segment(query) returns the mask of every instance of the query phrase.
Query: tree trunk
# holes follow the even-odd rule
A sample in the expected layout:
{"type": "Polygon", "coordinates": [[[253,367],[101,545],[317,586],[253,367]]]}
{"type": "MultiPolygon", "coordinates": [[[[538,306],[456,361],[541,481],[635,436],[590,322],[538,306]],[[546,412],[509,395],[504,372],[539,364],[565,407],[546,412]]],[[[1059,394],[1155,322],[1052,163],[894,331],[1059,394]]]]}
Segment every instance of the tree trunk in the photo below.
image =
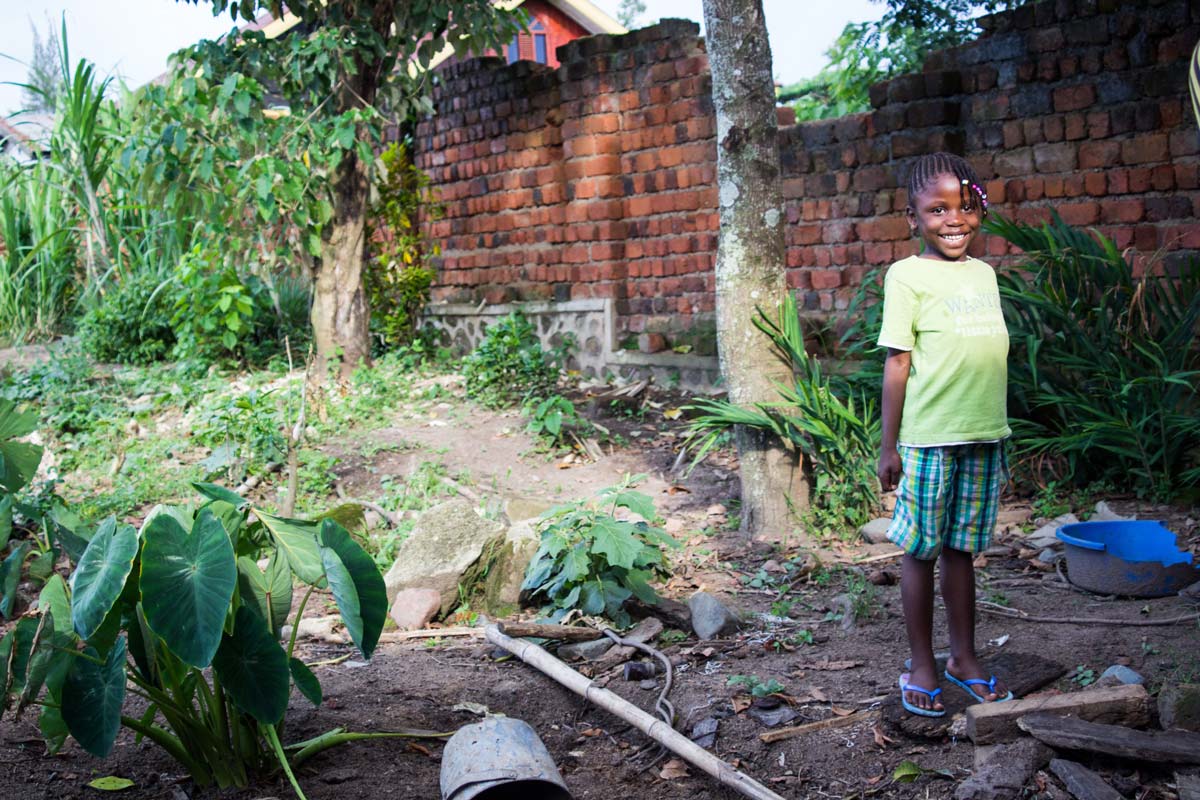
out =
{"type": "Polygon", "coordinates": [[[330,233],[316,271],[311,319],[317,357],[316,376],[324,376],[330,360],[340,357],[340,373],[346,376],[362,363],[370,362],[369,315],[363,284],[363,264],[367,256],[365,210],[368,194],[368,180],[365,167],[353,152],[348,152],[337,170],[333,195],[334,216],[330,223],[330,233]]]}
{"type": "MultiPolygon", "coordinates": [[[[779,400],[771,381],[786,382],[792,378],[786,365],[772,352],[770,340],[753,326],[757,306],[771,309],[786,292],[784,221],[772,63],[761,0],[703,0],[706,40],[711,68],[718,143],[717,178],[719,193],[720,234],[716,266],[716,305],[718,354],[730,401],[742,406],[779,400]]],[[[734,433],[739,456],[742,493],[741,531],[757,538],[780,539],[794,526],[791,510],[808,506],[808,488],[799,453],[768,433],[738,427],[734,433]]]]}

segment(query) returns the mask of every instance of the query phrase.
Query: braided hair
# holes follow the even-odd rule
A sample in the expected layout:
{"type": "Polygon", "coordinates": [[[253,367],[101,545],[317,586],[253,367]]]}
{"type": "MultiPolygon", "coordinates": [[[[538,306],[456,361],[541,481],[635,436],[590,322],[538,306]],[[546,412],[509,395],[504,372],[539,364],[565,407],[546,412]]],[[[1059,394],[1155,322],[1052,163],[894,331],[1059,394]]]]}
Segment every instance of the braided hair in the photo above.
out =
{"type": "Polygon", "coordinates": [[[976,201],[981,211],[981,217],[986,217],[988,205],[987,196],[979,176],[967,161],[958,155],[943,152],[924,155],[918,158],[909,173],[907,187],[910,207],[914,201],[916,195],[936,180],[939,176],[947,174],[952,175],[960,182],[963,201],[976,201]]]}

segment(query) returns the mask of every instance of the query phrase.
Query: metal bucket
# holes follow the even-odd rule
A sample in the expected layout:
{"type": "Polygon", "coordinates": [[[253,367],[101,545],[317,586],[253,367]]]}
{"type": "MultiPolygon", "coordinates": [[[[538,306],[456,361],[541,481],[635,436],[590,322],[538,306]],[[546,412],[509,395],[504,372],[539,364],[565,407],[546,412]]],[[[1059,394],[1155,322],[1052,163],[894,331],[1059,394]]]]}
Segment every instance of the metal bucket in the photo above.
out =
{"type": "Polygon", "coordinates": [[[494,716],[458,730],[443,749],[440,785],[443,800],[573,800],[549,753],[535,731],[526,722],[508,717],[494,716]]]}

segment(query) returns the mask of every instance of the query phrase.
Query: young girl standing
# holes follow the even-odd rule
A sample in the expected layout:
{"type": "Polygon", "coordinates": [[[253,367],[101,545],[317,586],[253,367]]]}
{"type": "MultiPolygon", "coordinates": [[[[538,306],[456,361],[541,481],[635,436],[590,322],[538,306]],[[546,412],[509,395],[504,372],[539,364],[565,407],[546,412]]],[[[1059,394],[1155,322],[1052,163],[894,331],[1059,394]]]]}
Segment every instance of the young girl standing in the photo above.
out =
{"type": "Polygon", "coordinates": [[[982,702],[1011,699],[1011,694],[981,667],[975,651],[975,610],[974,555],[988,547],[995,522],[1005,466],[1002,442],[1011,432],[1007,424],[1006,393],[1008,338],[993,268],[966,254],[986,215],[987,199],[978,176],[965,160],[952,154],[938,153],[919,158],[909,177],[907,218],[912,231],[922,239],[923,252],[892,264],[885,278],[883,322],[878,344],[887,348],[882,395],[882,441],[878,475],[884,491],[897,490],[897,507],[887,536],[904,550],[901,585],[905,621],[912,655],[910,672],[900,676],[902,703],[911,713],[942,717],[940,677],[982,702]],[[941,677],[937,674],[932,642],[934,567],[940,555],[941,591],[947,611],[951,657],[941,677]]]}

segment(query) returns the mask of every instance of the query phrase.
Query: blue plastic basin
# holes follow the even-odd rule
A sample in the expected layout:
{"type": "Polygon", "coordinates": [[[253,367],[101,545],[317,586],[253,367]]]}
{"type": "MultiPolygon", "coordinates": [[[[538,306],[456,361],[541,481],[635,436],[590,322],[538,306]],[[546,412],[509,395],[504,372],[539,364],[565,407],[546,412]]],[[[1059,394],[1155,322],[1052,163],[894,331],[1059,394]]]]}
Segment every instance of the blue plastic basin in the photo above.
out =
{"type": "Polygon", "coordinates": [[[1069,577],[1073,584],[1093,592],[1136,597],[1159,597],[1173,594],[1200,579],[1200,572],[1194,568],[1192,554],[1178,549],[1175,535],[1158,521],[1120,520],[1075,523],[1062,526],[1055,535],[1066,544],[1065,552],[1069,577]]]}

